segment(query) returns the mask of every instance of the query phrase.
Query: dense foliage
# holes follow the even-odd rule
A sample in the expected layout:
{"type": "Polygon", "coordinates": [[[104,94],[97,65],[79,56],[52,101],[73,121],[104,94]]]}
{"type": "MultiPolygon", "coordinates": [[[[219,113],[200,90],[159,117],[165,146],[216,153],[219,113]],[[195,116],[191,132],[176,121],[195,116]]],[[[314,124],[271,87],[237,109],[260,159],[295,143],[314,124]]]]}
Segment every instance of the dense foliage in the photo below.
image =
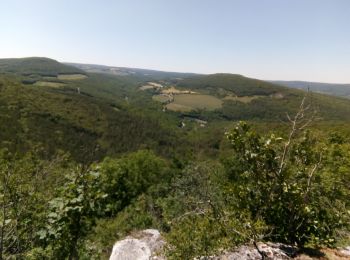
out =
{"type": "Polygon", "coordinates": [[[185,165],[177,163],[170,164],[148,151],[142,151],[117,159],[107,159],[100,163],[89,166],[78,166],[61,156],[50,162],[41,160],[31,153],[20,159],[4,150],[1,155],[1,205],[3,214],[1,215],[2,255],[32,258],[43,257],[63,259],[67,257],[71,259],[108,256],[109,249],[115,239],[120,238],[135,229],[154,227],[164,231],[169,243],[168,254],[171,259],[188,259],[200,255],[209,255],[219,250],[246,242],[265,240],[308,246],[333,245],[349,235],[350,211],[349,171],[350,167],[350,146],[341,134],[334,133],[321,141],[307,131],[293,134],[292,138],[286,139],[272,135],[260,136],[243,122],[226,135],[233,148],[229,156],[224,156],[221,162],[198,162],[185,165]]]}
{"type": "Polygon", "coordinates": [[[55,76],[59,74],[70,74],[79,73],[86,74],[82,70],[70,66],[66,66],[52,59],[35,57],[29,58],[7,59],[0,59],[0,73],[15,73],[21,75],[32,75],[38,74],[42,76],[55,76]]]}
{"type": "MultiPolygon", "coordinates": [[[[349,206],[348,202],[350,193],[347,189],[348,181],[342,181],[349,178],[349,174],[344,172],[339,174],[339,168],[334,166],[334,144],[317,142],[315,138],[311,136],[309,132],[304,132],[296,142],[290,139],[285,142],[273,135],[268,138],[263,138],[251,131],[247,125],[243,124],[239,126],[228,136],[234,146],[235,154],[228,166],[229,176],[236,183],[234,193],[237,197],[239,208],[248,210],[254,220],[262,219],[268,227],[270,239],[303,246],[308,243],[321,244],[333,244],[338,237],[337,229],[348,228],[350,214],[346,210],[349,206]]],[[[338,156],[347,162],[348,156],[344,153],[339,152],[338,156]]],[[[345,162],[344,167],[349,163],[345,162]]]]}
{"type": "Polygon", "coordinates": [[[171,243],[169,256],[175,259],[189,259],[199,255],[211,255],[217,250],[228,248],[243,242],[255,242],[261,240],[276,241],[300,246],[332,246],[349,236],[350,210],[349,169],[349,146],[339,134],[332,134],[328,140],[320,140],[308,131],[297,132],[293,130],[287,139],[273,135],[261,136],[255,132],[245,123],[240,123],[233,131],[226,134],[233,148],[233,154],[223,159],[223,166],[215,164],[210,167],[201,164],[189,167],[184,175],[174,182],[177,187],[171,195],[165,199],[165,216],[171,223],[171,230],[168,234],[168,239],[171,243]]]}
{"type": "Polygon", "coordinates": [[[251,79],[240,75],[228,74],[215,74],[211,75],[205,76],[202,75],[194,77],[189,78],[178,82],[178,87],[189,88],[196,90],[205,90],[217,95],[225,95],[234,93],[238,96],[247,96],[260,95],[267,96],[275,93],[281,91],[286,91],[287,89],[274,84],[259,80],[251,79]]]}
{"type": "Polygon", "coordinates": [[[0,133],[1,147],[6,147],[12,151],[23,152],[30,151],[33,146],[40,145],[45,151],[44,156],[49,157],[53,155],[59,150],[69,152],[76,161],[83,162],[99,159],[107,155],[114,155],[145,148],[150,148],[167,157],[172,152],[174,147],[181,150],[180,146],[173,145],[179,140],[183,139],[182,143],[186,144],[186,139],[176,134],[177,126],[171,128],[172,121],[168,124],[168,119],[139,110],[130,108],[125,103],[125,108],[117,109],[108,102],[88,96],[70,92],[54,91],[50,89],[40,89],[30,86],[24,86],[17,82],[15,77],[0,77],[0,82],[4,85],[0,86],[0,133]]]}
{"type": "Polygon", "coordinates": [[[224,74],[205,77],[189,75],[186,80],[172,79],[173,84],[218,96],[233,92],[239,95],[266,95],[249,103],[226,101],[221,111],[194,111],[185,116],[174,112],[165,113],[161,111],[161,105],[152,101],[152,93],[139,91],[137,87],[150,77],[143,77],[141,71],[136,77],[92,74],[80,81],[70,82],[63,88],[39,87],[21,84],[23,73],[19,71],[21,75],[0,75],[0,259],[107,259],[114,242],[136,230],[151,228],[158,228],[168,241],[166,252],[169,259],[192,259],[199,256],[208,256],[237,245],[265,240],[287,243],[303,247],[335,246],[350,235],[350,182],[349,101],[315,94],[300,102],[302,92],[284,89],[268,83],[224,74]],[[203,128],[193,119],[200,116],[210,121],[203,128]],[[269,95],[281,90],[285,96],[281,99],[274,99],[269,95]],[[232,119],[247,119],[250,123],[232,123],[232,119]],[[313,122],[324,115],[323,120],[313,122]],[[283,116],[286,120],[275,121],[283,116]]]}

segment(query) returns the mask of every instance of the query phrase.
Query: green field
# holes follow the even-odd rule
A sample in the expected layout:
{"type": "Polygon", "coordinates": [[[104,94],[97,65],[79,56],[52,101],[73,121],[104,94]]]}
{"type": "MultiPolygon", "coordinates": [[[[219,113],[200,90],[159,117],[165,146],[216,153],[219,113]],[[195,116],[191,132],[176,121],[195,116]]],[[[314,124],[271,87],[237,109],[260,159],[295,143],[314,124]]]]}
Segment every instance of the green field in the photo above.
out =
{"type": "Polygon", "coordinates": [[[225,97],[224,96],[223,100],[229,100],[241,102],[246,104],[249,103],[254,100],[265,96],[252,95],[254,96],[243,96],[241,97],[229,95],[225,97]]]}
{"type": "Polygon", "coordinates": [[[166,105],[166,107],[169,111],[170,110],[177,112],[189,112],[193,110],[193,107],[183,105],[174,103],[170,103],[166,105]]]}
{"type": "Polygon", "coordinates": [[[82,74],[60,74],[56,77],[60,80],[79,80],[87,78],[87,76],[82,74]]]}
{"type": "Polygon", "coordinates": [[[65,83],[56,82],[44,81],[38,81],[33,84],[36,86],[43,86],[55,88],[62,87],[66,85],[65,83]]]}
{"type": "Polygon", "coordinates": [[[175,111],[179,111],[181,112],[195,110],[206,110],[211,111],[222,108],[222,101],[214,96],[197,94],[181,94],[179,95],[175,95],[174,97],[174,101],[171,103],[167,105],[167,109],[175,111]]]}
{"type": "Polygon", "coordinates": [[[165,103],[171,101],[172,99],[170,96],[166,95],[155,95],[151,98],[155,101],[159,101],[157,102],[165,103]]]}

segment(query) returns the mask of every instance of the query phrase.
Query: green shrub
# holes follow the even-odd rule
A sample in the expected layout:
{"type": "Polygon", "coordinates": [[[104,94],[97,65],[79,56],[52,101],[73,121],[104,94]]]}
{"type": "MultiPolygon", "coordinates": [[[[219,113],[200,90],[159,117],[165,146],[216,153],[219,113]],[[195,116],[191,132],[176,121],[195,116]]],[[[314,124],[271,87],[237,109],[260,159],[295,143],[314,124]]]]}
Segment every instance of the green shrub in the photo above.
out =
{"type": "Polygon", "coordinates": [[[254,220],[261,219],[269,226],[266,239],[303,246],[307,244],[320,245],[333,245],[339,238],[337,231],[349,228],[349,186],[349,149],[348,145],[342,148],[329,145],[318,140],[305,130],[300,137],[295,131],[287,140],[275,136],[263,137],[252,131],[246,123],[240,123],[233,131],[227,134],[234,150],[234,155],[226,164],[226,171],[233,184],[232,194],[238,199],[238,207],[242,210],[248,210],[254,220]],[[337,165],[338,161],[343,161],[341,165],[337,165]]]}

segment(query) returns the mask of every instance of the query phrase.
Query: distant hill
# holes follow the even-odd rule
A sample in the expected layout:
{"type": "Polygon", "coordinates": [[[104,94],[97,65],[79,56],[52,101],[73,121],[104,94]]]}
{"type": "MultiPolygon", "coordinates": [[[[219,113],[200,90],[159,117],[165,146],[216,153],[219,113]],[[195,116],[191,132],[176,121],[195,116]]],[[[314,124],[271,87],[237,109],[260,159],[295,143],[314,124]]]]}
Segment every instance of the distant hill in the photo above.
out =
{"type": "Polygon", "coordinates": [[[285,86],[287,87],[301,89],[306,90],[309,88],[311,91],[323,93],[331,95],[344,97],[349,98],[350,98],[350,84],[346,84],[326,83],[313,82],[299,81],[270,81],[270,82],[285,86]]]}
{"type": "Polygon", "coordinates": [[[226,91],[239,96],[264,95],[268,95],[276,93],[282,91],[287,91],[287,88],[275,85],[268,82],[256,79],[248,78],[241,75],[235,74],[217,73],[219,74],[203,75],[194,76],[177,82],[179,87],[188,87],[192,89],[198,89],[196,90],[204,89],[212,91],[214,93],[224,92],[226,91]]]}
{"type": "MultiPolygon", "coordinates": [[[[273,83],[231,74],[198,75],[127,68],[118,68],[94,65],[83,65],[76,67],[45,58],[27,58],[23,59],[0,59],[0,148],[7,147],[15,151],[27,151],[37,145],[45,148],[49,155],[61,150],[68,152],[78,161],[84,160],[92,153],[97,159],[109,155],[116,155],[140,149],[152,149],[164,156],[177,154],[188,156],[181,151],[199,149],[204,145],[210,154],[216,154],[225,129],[231,125],[233,121],[240,120],[255,122],[267,126],[271,123],[276,124],[286,120],[286,113],[293,114],[297,110],[302,99],[306,92],[302,90],[289,88],[273,83]]],[[[319,111],[319,115],[325,123],[331,125],[335,121],[345,123],[350,122],[350,100],[312,92],[309,100],[319,111]]]]}
{"type": "MultiPolygon", "coordinates": [[[[12,59],[0,60],[0,64],[8,64],[1,67],[20,76],[21,81],[27,84],[45,87],[50,91],[63,92],[69,95],[78,91],[82,94],[101,99],[105,103],[113,104],[118,109],[122,108],[142,110],[146,114],[155,114],[159,117],[174,119],[188,116],[204,120],[221,120],[241,120],[276,121],[284,120],[287,113],[293,114],[297,109],[305,91],[286,87],[278,84],[250,78],[234,74],[220,74],[205,75],[186,73],[166,72],[151,70],[71,63],[63,64],[51,59],[43,58],[26,58],[24,59],[12,59]],[[48,77],[43,75],[58,75],[64,73],[73,73],[85,74],[86,78],[75,80],[53,76],[48,77]],[[150,82],[163,88],[151,88],[147,90],[141,90],[142,86],[147,86],[150,82]],[[178,91],[173,98],[169,96],[172,91],[178,91]],[[26,74],[30,72],[34,72],[40,77],[26,74]],[[196,93],[188,95],[188,91],[196,93]],[[173,103],[168,105],[163,102],[173,103]],[[166,113],[161,111],[165,109],[166,113]]],[[[311,98],[320,111],[320,116],[326,120],[350,120],[350,105],[349,101],[324,95],[313,93],[311,98]]]]}
{"type": "Polygon", "coordinates": [[[158,80],[170,79],[177,78],[186,78],[197,74],[192,73],[167,72],[162,71],[145,69],[133,68],[120,67],[112,66],[98,65],[90,64],[68,63],[64,64],[70,65],[90,73],[101,73],[119,76],[133,76],[147,80],[147,79],[158,80]]]}
{"type": "Polygon", "coordinates": [[[56,76],[59,74],[76,74],[80,73],[85,74],[84,71],[75,67],[67,65],[60,63],[55,60],[47,58],[39,57],[31,57],[29,58],[22,58],[4,59],[0,59],[0,73],[14,73],[28,76],[33,74],[43,76],[56,76]]]}
{"type": "MultiPolygon", "coordinates": [[[[220,113],[222,117],[231,120],[254,120],[273,121],[286,119],[286,113],[292,114],[297,110],[301,100],[307,93],[302,89],[295,89],[287,87],[274,83],[245,77],[241,75],[229,74],[214,74],[212,75],[200,75],[184,79],[177,82],[177,86],[181,88],[185,88],[210,94],[222,98],[224,102],[220,113]]],[[[309,99],[319,111],[319,116],[326,120],[350,120],[350,101],[343,99],[317,93],[311,93],[309,99]]]]}

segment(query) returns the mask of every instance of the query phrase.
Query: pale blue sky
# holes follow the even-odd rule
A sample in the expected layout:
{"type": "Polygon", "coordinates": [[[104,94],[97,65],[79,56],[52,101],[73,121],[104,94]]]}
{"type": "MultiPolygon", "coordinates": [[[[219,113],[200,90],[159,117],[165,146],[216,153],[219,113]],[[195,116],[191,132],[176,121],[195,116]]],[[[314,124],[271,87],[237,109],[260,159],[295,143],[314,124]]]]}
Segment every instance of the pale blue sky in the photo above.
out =
{"type": "Polygon", "coordinates": [[[155,69],[173,71],[207,73],[224,72],[237,73],[261,79],[302,80],[350,83],[350,0],[113,0],[0,0],[0,58],[11,57],[42,56],[50,57],[60,61],[89,63],[155,69]]]}

